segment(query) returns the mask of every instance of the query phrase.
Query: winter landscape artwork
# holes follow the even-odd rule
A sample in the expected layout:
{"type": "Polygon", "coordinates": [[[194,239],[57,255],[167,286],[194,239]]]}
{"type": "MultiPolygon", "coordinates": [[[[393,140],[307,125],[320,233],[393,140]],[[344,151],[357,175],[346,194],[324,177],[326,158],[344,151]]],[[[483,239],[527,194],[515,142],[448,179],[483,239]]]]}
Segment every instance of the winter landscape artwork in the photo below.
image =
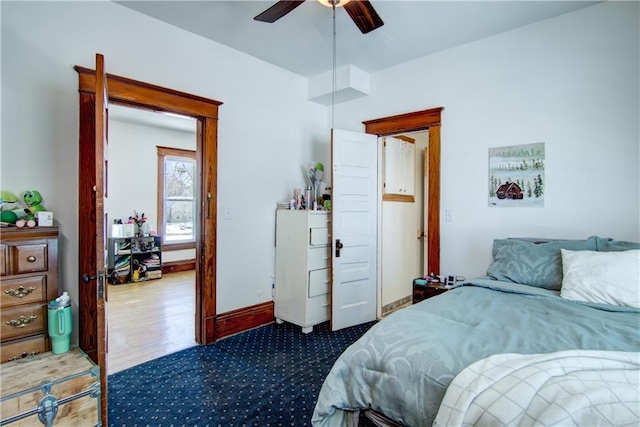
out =
{"type": "Polygon", "coordinates": [[[489,207],[544,207],[545,177],[545,143],[540,143],[489,148],[489,207]]]}

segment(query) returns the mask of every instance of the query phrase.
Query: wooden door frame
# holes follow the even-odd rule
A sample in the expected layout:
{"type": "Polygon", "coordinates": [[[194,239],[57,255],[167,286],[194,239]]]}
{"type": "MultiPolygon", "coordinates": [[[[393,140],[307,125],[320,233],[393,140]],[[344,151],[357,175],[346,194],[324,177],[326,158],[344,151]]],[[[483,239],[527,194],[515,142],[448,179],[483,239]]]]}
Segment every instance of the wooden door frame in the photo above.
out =
{"type": "Polygon", "coordinates": [[[361,122],[365,125],[365,132],[379,137],[411,132],[429,130],[428,153],[428,222],[427,226],[428,266],[427,271],[439,274],[440,270],[440,180],[441,168],[440,163],[441,141],[441,113],[444,107],[430,109],[414,112],[365,121],[361,122]]]}
{"type": "MultiPolygon", "coordinates": [[[[198,178],[200,183],[197,204],[200,210],[199,232],[196,237],[196,277],[195,338],[198,343],[209,344],[217,340],[216,321],[216,279],[217,185],[217,132],[218,110],[221,102],[161,87],[115,75],[107,74],[108,97],[109,103],[154,111],[175,113],[195,118],[198,124],[196,137],[198,178]]],[[[79,258],[79,345],[93,360],[97,361],[96,280],[85,283],[81,280],[84,274],[95,276],[96,232],[94,187],[95,181],[95,70],[74,66],[79,75],[79,215],[78,238],[79,250],[86,262],[79,258]]]]}

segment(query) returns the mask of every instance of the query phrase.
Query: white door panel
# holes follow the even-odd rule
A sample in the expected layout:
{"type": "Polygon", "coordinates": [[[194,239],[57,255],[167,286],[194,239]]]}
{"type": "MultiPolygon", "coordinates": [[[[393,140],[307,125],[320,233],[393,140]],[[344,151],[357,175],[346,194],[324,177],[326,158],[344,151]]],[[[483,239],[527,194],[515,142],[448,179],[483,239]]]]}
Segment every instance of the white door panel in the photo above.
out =
{"type": "MultiPolygon", "coordinates": [[[[357,240],[353,239],[364,239],[364,243],[368,243],[367,236],[368,231],[371,227],[369,213],[367,212],[355,211],[357,212],[344,212],[342,219],[343,232],[342,235],[347,245],[352,246],[358,244],[357,240]]],[[[358,208],[355,205],[354,208],[358,208]]],[[[348,203],[346,207],[348,207],[348,203]]]]}
{"type": "Polygon", "coordinates": [[[343,293],[342,309],[352,309],[356,307],[360,310],[366,313],[370,306],[370,305],[367,301],[363,300],[361,296],[363,288],[367,286],[365,279],[360,281],[347,282],[344,286],[343,293]]]}

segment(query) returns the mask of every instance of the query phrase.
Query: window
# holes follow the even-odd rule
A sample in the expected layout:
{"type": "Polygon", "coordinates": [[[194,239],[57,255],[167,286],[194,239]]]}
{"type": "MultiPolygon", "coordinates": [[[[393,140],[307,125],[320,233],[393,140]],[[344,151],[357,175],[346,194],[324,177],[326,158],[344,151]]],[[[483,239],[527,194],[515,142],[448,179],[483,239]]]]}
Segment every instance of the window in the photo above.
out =
{"type": "Polygon", "coordinates": [[[196,152],[192,150],[188,150],[157,146],[158,160],[158,206],[159,226],[163,241],[163,250],[195,248],[196,231],[196,181],[197,175],[196,152]]]}

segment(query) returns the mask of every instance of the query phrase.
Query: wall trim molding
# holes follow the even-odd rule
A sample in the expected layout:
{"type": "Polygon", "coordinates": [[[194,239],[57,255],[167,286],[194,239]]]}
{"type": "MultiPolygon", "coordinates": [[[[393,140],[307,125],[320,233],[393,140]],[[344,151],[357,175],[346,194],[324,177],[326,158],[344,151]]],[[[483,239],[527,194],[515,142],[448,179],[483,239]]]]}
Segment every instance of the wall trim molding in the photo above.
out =
{"type": "Polygon", "coordinates": [[[412,294],[405,297],[390,303],[383,306],[381,312],[381,316],[383,317],[400,308],[405,305],[409,305],[412,301],[412,294]]]}
{"type": "Polygon", "coordinates": [[[219,339],[274,322],[274,301],[267,301],[267,302],[245,307],[227,312],[218,314],[215,319],[215,329],[217,339],[219,339]]]}
{"type": "Polygon", "coordinates": [[[166,274],[179,272],[195,270],[196,267],[194,258],[191,260],[184,260],[165,262],[162,263],[162,274],[166,274]]]}

